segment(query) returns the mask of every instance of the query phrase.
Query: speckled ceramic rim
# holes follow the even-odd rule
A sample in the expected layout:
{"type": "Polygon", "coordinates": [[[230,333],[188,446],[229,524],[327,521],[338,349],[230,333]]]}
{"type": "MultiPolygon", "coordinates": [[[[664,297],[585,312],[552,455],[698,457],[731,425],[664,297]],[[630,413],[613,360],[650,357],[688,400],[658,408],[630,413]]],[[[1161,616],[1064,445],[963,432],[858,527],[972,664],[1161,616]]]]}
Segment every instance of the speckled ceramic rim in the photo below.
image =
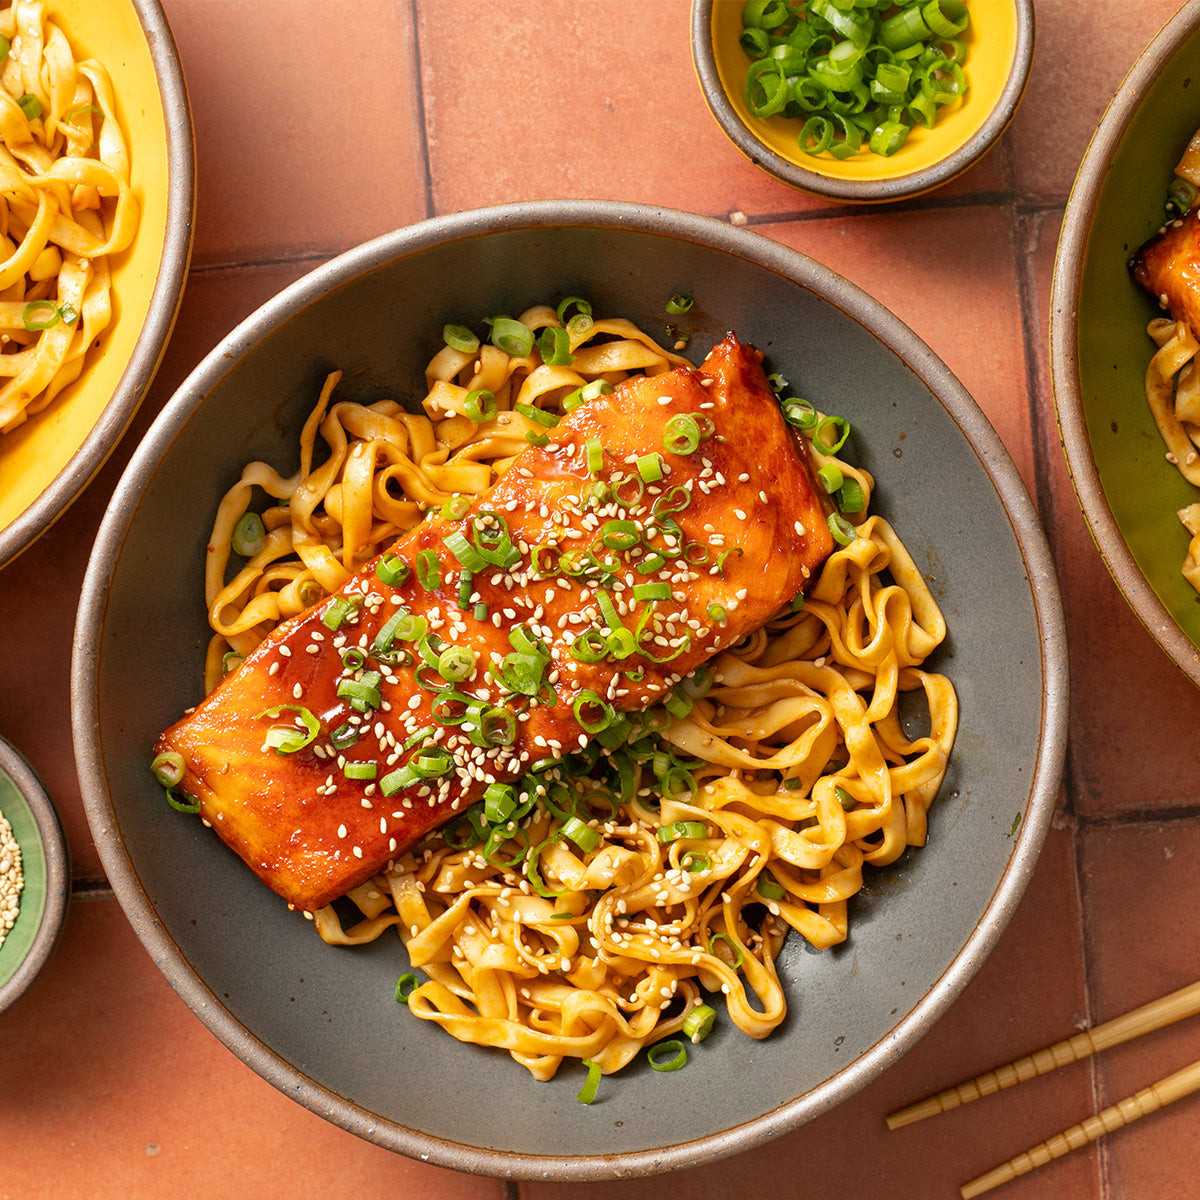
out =
{"type": "Polygon", "coordinates": [[[1033,57],[1035,28],[1033,0],[1017,0],[1018,37],[1012,70],[997,105],[979,129],[955,151],[931,167],[897,178],[874,181],[836,179],[799,167],[767,146],[744,124],[729,101],[718,73],[712,47],[712,13],[714,0],[693,0],[691,15],[691,41],[694,66],[710,110],[730,140],[755,165],[793,187],[834,200],[855,203],[891,202],[912,197],[943,185],[973,165],[991,148],[1013,119],[1025,90],[1033,57]]]}
{"type": "Polygon", "coordinates": [[[1050,310],[1051,369],[1060,436],[1078,500],[1104,564],[1134,612],[1160,646],[1198,687],[1200,683],[1200,651],[1160,600],[1133,557],[1109,505],[1093,455],[1082,401],[1078,353],[1078,299],[1085,257],[1099,196],[1114,154],[1147,89],[1200,23],[1200,5],[1192,0],[1169,21],[1134,64],[1099,123],[1080,166],[1068,202],[1055,261],[1050,310]]]}
{"type": "Polygon", "coordinates": [[[64,923],[70,890],[70,871],[67,847],[57,812],[39,777],[22,755],[6,739],[0,738],[0,771],[9,777],[26,802],[34,818],[46,862],[46,894],[40,922],[34,939],[25,957],[9,979],[0,986],[0,1013],[22,995],[49,959],[56,945],[64,923]]]}
{"type": "Polygon", "coordinates": [[[236,328],[195,369],[163,411],[135,454],[105,516],[84,583],[75,638],[72,683],[76,760],[89,821],[104,868],[135,930],[174,988],[217,1037],[280,1091],[350,1132],[403,1154],[459,1170],[497,1177],[590,1180],[653,1174],[697,1165],[753,1147],[830,1110],[898,1060],[951,1004],[987,957],[1010,918],[1034,868],[1055,805],[1065,754],[1068,686],[1063,618],[1056,575],[1047,545],[1022,481],[993,428],[956,378],[912,331],[857,287],[799,253],[752,232],[691,214],[612,201],[546,201],[502,206],[436,218],[364,244],[327,263],[282,292],[236,328]],[[417,1132],[380,1118],[312,1081],[247,1031],[196,973],[164,929],[127,856],[105,780],[103,747],[98,745],[97,655],[111,565],[117,561],[129,519],[167,446],[237,360],[291,316],[326,293],[384,263],[444,243],[509,230],[545,227],[626,227],[689,241],[742,257],[808,289],[867,328],[907,364],[941,402],[972,447],[1006,511],[1024,561],[1040,634],[1043,693],[1029,702],[1041,705],[1042,725],[1026,813],[1008,865],[975,932],[913,1011],[871,1050],[822,1085],[778,1109],[718,1134],[649,1151],[569,1157],[522,1155],[459,1144],[417,1132]]]}
{"type": "Polygon", "coordinates": [[[181,303],[191,252],[195,200],[193,129],[184,77],[175,42],[159,0],[131,0],[145,34],[158,79],[166,125],[169,193],[163,255],[150,306],[132,356],[107,407],[64,469],[17,518],[0,530],[0,567],[4,566],[37,539],[69,507],[103,465],[127,429],[157,372],[181,303]]]}

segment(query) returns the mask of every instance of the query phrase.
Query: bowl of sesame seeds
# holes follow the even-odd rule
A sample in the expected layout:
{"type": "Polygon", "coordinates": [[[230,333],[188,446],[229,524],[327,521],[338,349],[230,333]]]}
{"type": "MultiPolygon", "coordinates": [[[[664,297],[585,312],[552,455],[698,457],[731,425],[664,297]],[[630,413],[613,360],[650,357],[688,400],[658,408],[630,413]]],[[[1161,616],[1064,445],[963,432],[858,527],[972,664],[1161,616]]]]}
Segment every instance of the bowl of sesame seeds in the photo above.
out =
{"type": "Polygon", "coordinates": [[[53,952],[63,925],[69,892],[70,875],[66,845],[56,811],[36,772],[11,744],[0,737],[0,1013],[12,1004],[26,991],[53,952]]]}
{"type": "Polygon", "coordinates": [[[686,1169],[754,1145],[830,1110],[899,1059],[960,994],[998,939],[1031,875],[1055,804],[1065,745],[1065,644],[1054,569],[1032,505],[1002,444],[965,389],[909,328],[861,290],[807,257],[745,228],[674,210],[608,201],[540,201],[451,214],[396,231],[350,250],[291,285],[231,332],[183,382],[134,452],[100,528],[81,594],[71,677],[74,742],[82,798],[103,867],[134,930],[176,991],[217,1038],[284,1094],[363,1139],[416,1159],[492,1177],[597,1180],[686,1169]],[[424,371],[449,326],[562,301],[586,296],[598,318],[623,318],[698,364],[732,329],[798,392],[846,416],[856,462],[877,480],[878,510],[897,525],[936,592],[953,643],[944,665],[962,699],[959,740],[922,851],[894,863],[855,901],[849,943],[816,954],[790,936],[777,961],[792,1015],[762,1043],[723,1025],[671,1076],[640,1060],[611,1078],[596,1103],[577,1103],[573,1073],[538,1084],[501,1050],[458,1042],[396,1001],[409,964],[399,938],[331,947],[197,818],[174,811],[150,767],[160,733],[202,699],[210,635],[204,580],[215,511],[253,459],[285,475],[299,467],[298,437],[328,376],[340,370],[339,395],[366,405],[385,400],[416,413],[429,388],[424,371]]]}

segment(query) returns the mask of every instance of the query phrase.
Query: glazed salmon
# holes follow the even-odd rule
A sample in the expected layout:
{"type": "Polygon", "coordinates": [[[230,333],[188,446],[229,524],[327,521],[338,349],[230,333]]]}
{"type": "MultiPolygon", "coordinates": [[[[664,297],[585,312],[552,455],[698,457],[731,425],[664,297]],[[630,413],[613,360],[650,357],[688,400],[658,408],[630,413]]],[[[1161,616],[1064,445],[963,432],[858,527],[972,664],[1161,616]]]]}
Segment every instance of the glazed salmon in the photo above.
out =
{"type": "Polygon", "coordinates": [[[1172,221],[1144,244],[1129,260],[1129,268],[1134,280],[1155,298],[1161,306],[1169,310],[1173,319],[1185,322],[1195,336],[1200,337],[1200,217],[1194,208],[1181,219],[1172,221]]]}
{"type": "Polygon", "coordinates": [[[813,483],[805,440],[784,423],[757,354],[730,334],[698,369],[632,379],[566,413],[541,446],[531,446],[459,517],[431,516],[367,566],[338,593],[275,629],[201,704],[163,734],[156,750],[179,752],[185,765],[182,789],[196,797],[202,817],[263,881],[296,908],[313,911],[371,877],[423,835],[478,800],[490,783],[515,780],[543,762],[575,752],[629,711],[651,707],[698,665],[760,625],[800,592],[832,549],[825,492],[813,483]]]}

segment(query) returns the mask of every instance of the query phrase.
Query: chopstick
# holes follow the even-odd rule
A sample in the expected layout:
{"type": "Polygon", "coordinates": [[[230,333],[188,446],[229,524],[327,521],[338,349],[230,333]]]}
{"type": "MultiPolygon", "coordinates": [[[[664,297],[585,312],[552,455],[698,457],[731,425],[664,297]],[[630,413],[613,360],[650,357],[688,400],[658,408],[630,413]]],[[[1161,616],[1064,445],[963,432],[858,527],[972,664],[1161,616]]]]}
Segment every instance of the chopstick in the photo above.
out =
{"type": "Polygon", "coordinates": [[[996,1187],[1100,1138],[1200,1089],[1200,1060],[1109,1107],[961,1186],[959,1190],[962,1200],[971,1200],[996,1187]]]}
{"type": "MultiPolygon", "coordinates": [[[[891,1113],[885,1118],[889,1129],[897,1129],[1028,1080],[1136,1038],[1200,1012],[1200,980],[1120,1016],[891,1113]]],[[[960,1196],[969,1200],[1152,1113],[1173,1102],[1200,1090],[1200,1060],[1124,1099],[961,1186],[960,1196]]]]}
{"type": "Polygon", "coordinates": [[[1200,980],[1109,1021],[940,1092],[890,1114],[885,1118],[889,1129],[896,1129],[949,1110],[1059,1068],[1141,1036],[1200,1012],[1200,980]]]}

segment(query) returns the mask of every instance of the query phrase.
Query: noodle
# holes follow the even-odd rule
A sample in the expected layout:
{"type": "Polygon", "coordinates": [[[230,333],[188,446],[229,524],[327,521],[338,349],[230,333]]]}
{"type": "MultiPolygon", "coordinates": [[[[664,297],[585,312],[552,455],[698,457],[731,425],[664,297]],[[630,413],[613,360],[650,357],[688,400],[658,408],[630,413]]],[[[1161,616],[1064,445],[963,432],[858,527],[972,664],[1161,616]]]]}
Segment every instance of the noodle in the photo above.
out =
{"type": "MultiPolygon", "coordinates": [[[[333,904],[312,914],[320,936],[332,944],[362,945],[394,927],[426,978],[405,997],[411,1010],[463,1041],[505,1049],[539,1080],[552,1078],[565,1057],[585,1060],[614,1073],[654,1041],[688,1030],[706,994],[719,996],[732,1022],[750,1037],[764,1038],[784,1019],[787,1005],[775,962],[789,927],[819,950],[846,940],[848,899],[862,888],[864,865],[884,866],[927,839],[926,816],[946,770],[957,721],[956,695],[947,679],[923,667],[947,634],[940,610],[892,527],[868,510],[873,478],[813,446],[814,465],[835,467],[864,492],[852,539],[830,556],[805,598],[694,673],[663,707],[628,715],[617,737],[599,736],[581,752],[528,776],[507,792],[508,808],[489,798],[393,861],[389,869],[350,893],[345,922],[333,904]],[[909,708],[924,711],[924,733],[913,734],[909,708]]],[[[596,378],[613,384],[632,371],[663,372],[681,361],[625,321],[570,321],[572,365],[562,368],[486,346],[474,353],[442,349],[428,365],[423,417],[386,402],[365,406],[333,399],[340,375],[331,374],[301,435],[300,470],[287,480],[262,463],[251,463],[220,505],[209,546],[206,599],[214,634],[206,668],[208,689],[275,624],[335,587],[433,506],[486,490],[541,427],[516,405],[558,412],[567,394],[596,378]],[[263,542],[229,581],[230,540],[258,487],[278,502],[263,513],[263,542]],[[488,420],[473,420],[467,397],[482,386],[495,393],[497,412],[488,420]],[[318,432],[329,455],[315,467],[318,432]]],[[[538,306],[519,318],[530,329],[560,324],[555,309],[538,306]]]]}
{"type": "Polygon", "coordinates": [[[139,218],[138,204],[130,188],[129,152],[116,115],[112,86],[106,69],[96,60],[77,62],[66,37],[37,0],[18,0],[0,13],[0,33],[10,44],[0,68],[0,377],[0,434],[11,431],[45,407],[80,374],[86,353],[112,320],[109,257],[131,244],[139,218]]]}

